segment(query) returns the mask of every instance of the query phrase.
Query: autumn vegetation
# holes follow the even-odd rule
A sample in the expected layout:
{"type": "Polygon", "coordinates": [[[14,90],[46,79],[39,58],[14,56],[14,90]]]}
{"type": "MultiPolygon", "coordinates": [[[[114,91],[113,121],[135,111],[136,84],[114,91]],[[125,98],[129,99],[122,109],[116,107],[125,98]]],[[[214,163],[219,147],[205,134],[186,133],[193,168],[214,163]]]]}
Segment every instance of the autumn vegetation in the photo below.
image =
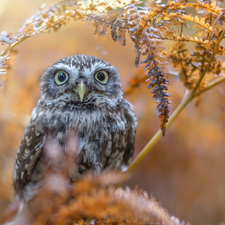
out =
{"type": "MultiPolygon", "coordinates": [[[[142,161],[163,135],[167,136],[167,130],[188,104],[195,99],[196,106],[206,92],[225,81],[223,56],[225,55],[225,49],[222,44],[225,32],[224,28],[225,14],[224,8],[220,7],[221,2],[216,0],[208,1],[187,1],[183,0],[169,1],[148,1],[140,2],[132,0],[79,1],[65,0],[49,7],[41,6],[37,13],[25,21],[21,28],[14,34],[3,31],[0,35],[0,43],[4,48],[0,55],[0,74],[2,78],[2,87],[7,93],[7,88],[10,84],[10,71],[16,64],[16,58],[22,50],[17,54],[17,48],[33,36],[54,31],[61,31],[62,27],[71,23],[82,21],[94,29],[94,35],[111,37],[113,41],[118,41],[122,46],[126,46],[128,40],[132,42],[135,56],[134,65],[139,68],[129,80],[129,84],[124,91],[125,96],[129,97],[147,81],[150,96],[155,100],[159,118],[160,128],[153,136],[132,162],[125,173],[120,172],[104,173],[99,175],[90,173],[68,187],[68,164],[52,162],[52,166],[47,173],[42,191],[32,199],[26,211],[21,217],[15,219],[15,224],[78,224],[82,225],[88,224],[184,224],[189,221],[184,222],[173,216],[169,215],[153,197],[149,197],[147,193],[141,189],[137,188],[133,190],[119,187],[127,178],[132,176],[132,172],[142,161]],[[171,110],[172,94],[173,76],[179,78],[180,84],[186,91],[180,103],[171,110]],[[63,174],[56,173],[54,166],[62,167],[63,174]],[[62,185],[53,185],[58,183],[62,185]]],[[[9,221],[13,219],[18,209],[18,203],[12,203],[4,212],[0,222],[9,221]]],[[[65,156],[65,162],[69,157],[65,156]]]]}

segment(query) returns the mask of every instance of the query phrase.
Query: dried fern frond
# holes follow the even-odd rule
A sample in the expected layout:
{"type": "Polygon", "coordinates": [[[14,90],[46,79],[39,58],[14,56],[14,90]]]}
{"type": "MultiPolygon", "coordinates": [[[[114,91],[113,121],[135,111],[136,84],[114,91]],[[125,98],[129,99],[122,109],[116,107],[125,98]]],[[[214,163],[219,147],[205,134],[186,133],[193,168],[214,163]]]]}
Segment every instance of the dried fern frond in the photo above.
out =
{"type": "Polygon", "coordinates": [[[9,53],[3,56],[0,56],[0,75],[6,74],[7,72],[7,66],[8,68],[7,60],[11,59],[10,58],[9,53]]]}
{"type": "Polygon", "coordinates": [[[95,13],[99,14],[103,14],[116,9],[119,8],[124,8],[126,5],[131,4],[135,2],[137,2],[137,0],[86,0],[84,1],[79,1],[78,4],[83,13],[87,14],[91,14],[95,13]]]}
{"type": "MultiPolygon", "coordinates": [[[[71,225],[75,223],[80,224],[86,224],[87,220],[91,220],[96,224],[119,224],[123,223],[128,225],[137,224],[155,223],[164,224],[175,224],[173,218],[169,216],[167,212],[153,198],[149,198],[146,192],[138,189],[132,190],[128,188],[115,188],[127,178],[127,173],[118,172],[111,172],[107,171],[99,172],[90,172],[85,174],[74,182],[70,180],[71,176],[70,172],[76,170],[74,163],[71,164],[72,154],[77,151],[77,141],[71,138],[68,146],[67,151],[63,150],[60,144],[53,139],[48,138],[43,154],[48,158],[48,168],[45,173],[38,193],[34,194],[31,199],[22,209],[14,221],[15,224],[43,225],[71,225]]],[[[184,224],[179,222],[177,225],[184,224]]]]}
{"type": "MultiPolygon", "coordinates": [[[[132,0],[121,0],[108,1],[98,0],[92,1],[88,0],[84,1],[66,0],[44,10],[42,6],[37,14],[26,21],[15,36],[4,32],[0,36],[0,44],[9,46],[0,56],[4,57],[17,45],[28,38],[36,34],[52,30],[55,31],[59,30],[61,26],[66,24],[71,20],[83,20],[95,28],[95,32],[101,36],[105,35],[110,30],[113,41],[119,41],[124,47],[128,36],[133,41],[136,56],[135,65],[138,66],[141,60],[146,65],[145,68],[149,77],[148,82],[157,105],[161,122],[161,129],[164,136],[169,116],[169,103],[167,90],[169,83],[164,71],[168,60],[172,59],[175,66],[179,65],[181,77],[186,79],[181,79],[188,88],[192,89],[197,84],[197,80],[201,78],[201,73],[206,67],[208,58],[213,52],[219,37],[223,29],[225,18],[225,10],[216,5],[216,1],[213,0],[210,4],[204,1],[200,1],[191,3],[182,0],[172,1],[166,1],[163,5],[159,2],[154,2],[154,7],[148,8],[146,3],[146,7],[141,7],[139,2],[132,0]],[[180,58],[180,54],[168,54],[164,52],[164,40],[167,40],[185,43],[190,43],[195,46],[196,51],[191,53],[187,61],[185,63],[184,58],[180,58]],[[195,27],[196,32],[191,35],[184,37],[183,32],[183,28],[189,29],[188,22],[192,22],[195,27]],[[196,15],[191,15],[186,9],[191,8],[196,10],[196,15]],[[196,56],[200,53],[202,60],[200,64],[196,57],[192,60],[192,55],[196,56]],[[186,74],[182,73],[186,71],[186,74]]],[[[7,58],[1,60],[0,69],[4,72],[7,65],[7,58]]],[[[220,45],[216,54],[225,55],[225,48],[220,45]]],[[[216,74],[220,73],[218,65],[216,74]]]]}
{"type": "MultiPolygon", "coordinates": [[[[45,177],[51,178],[51,183],[46,179],[44,182],[42,190],[33,198],[29,204],[29,208],[14,222],[17,224],[45,225],[72,224],[86,224],[85,218],[91,218],[93,224],[127,224],[138,224],[143,225],[147,223],[170,224],[176,224],[173,217],[170,217],[167,213],[153,198],[149,198],[146,192],[135,190],[133,191],[128,188],[124,189],[120,188],[116,190],[114,185],[124,179],[124,175],[117,172],[108,172],[96,175],[94,174],[85,176],[71,186],[67,184],[68,180],[60,174],[49,174],[45,177]],[[52,190],[52,185],[57,181],[59,185],[55,185],[52,190]]],[[[177,224],[185,224],[177,219],[178,223],[177,224]]]]}
{"type": "Polygon", "coordinates": [[[138,2],[124,7],[124,11],[121,15],[117,14],[110,14],[106,16],[93,16],[89,17],[89,25],[95,26],[96,32],[102,35],[106,34],[109,27],[111,28],[111,34],[114,41],[119,41],[121,45],[126,46],[126,31],[134,43],[136,56],[135,63],[137,67],[140,62],[140,57],[146,57],[146,59],[141,62],[146,64],[145,70],[147,70],[149,77],[148,81],[150,81],[149,88],[153,88],[152,92],[154,98],[158,104],[157,108],[160,114],[161,128],[163,135],[165,134],[166,126],[169,116],[170,111],[168,105],[170,102],[167,98],[170,96],[165,91],[169,82],[164,76],[163,69],[167,61],[163,54],[164,47],[162,46],[163,42],[160,37],[162,33],[160,29],[164,29],[163,35],[171,34],[171,28],[165,28],[166,26],[161,25],[157,25],[157,28],[152,29],[150,22],[145,21],[148,11],[138,6],[138,2]]]}
{"type": "Polygon", "coordinates": [[[7,31],[3,31],[0,35],[0,44],[3,45],[9,45],[17,41],[17,38],[12,36],[12,34],[10,33],[5,32],[7,31]]]}

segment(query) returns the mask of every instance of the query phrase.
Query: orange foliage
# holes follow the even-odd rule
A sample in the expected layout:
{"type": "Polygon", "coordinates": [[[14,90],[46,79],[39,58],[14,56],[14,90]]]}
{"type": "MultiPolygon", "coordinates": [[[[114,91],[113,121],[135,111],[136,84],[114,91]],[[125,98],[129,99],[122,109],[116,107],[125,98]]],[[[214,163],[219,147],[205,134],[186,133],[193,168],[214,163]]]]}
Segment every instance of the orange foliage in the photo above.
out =
{"type": "MultiPolygon", "coordinates": [[[[98,10],[95,5],[90,5],[85,9],[74,1],[64,1],[59,4],[55,0],[48,1],[49,7],[41,7],[37,14],[35,12],[44,0],[38,0],[32,4],[27,0],[10,0],[3,5],[4,0],[0,2],[1,30],[7,29],[10,33],[2,32],[0,36],[0,41],[4,48],[3,52],[0,56],[0,70],[2,81],[7,81],[1,86],[0,113],[0,219],[8,203],[13,202],[12,171],[15,155],[21,138],[30,116],[31,111],[39,96],[38,79],[45,69],[58,59],[69,55],[80,54],[90,54],[104,59],[117,66],[119,70],[126,95],[133,102],[139,121],[136,142],[136,154],[140,151],[154,133],[158,126],[153,102],[149,97],[149,91],[144,83],[147,78],[157,104],[165,103],[159,108],[162,132],[165,132],[166,124],[168,120],[169,112],[166,90],[170,80],[169,92],[173,103],[171,109],[179,103],[184,92],[184,87],[173,80],[175,76],[165,75],[178,73],[181,82],[188,90],[193,90],[207,66],[223,28],[224,20],[224,8],[216,5],[216,1],[202,1],[191,3],[184,1],[168,1],[164,4],[153,2],[147,2],[145,6],[135,3],[117,11],[112,7],[100,14],[95,14],[98,10]],[[143,59],[148,75],[144,74],[144,68],[134,69],[133,60],[138,67],[138,63],[143,59]],[[86,28],[87,23],[95,28],[97,34],[104,37],[93,37],[93,30],[86,28]],[[19,25],[32,14],[36,15],[25,22],[21,29],[17,32],[19,25]],[[110,40],[111,36],[114,41],[118,40],[121,45],[128,45],[125,49],[110,40]],[[136,61],[134,57],[132,43],[135,49],[136,61]],[[58,31],[58,33],[46,33],[50,31],[58,31]],[[18,50],[18,54],[14,53],[14,47],[18,50]],[[33,39],[25,40],[32,35],[33,39]]],[[[220,85],[218,90],[212,90],[198,107],[191,105],[187,107],[167,133],[166,137],[158,143],[154,150],[145,160],[127,183],[132,187],[138,184],[146,189],[149,193],[153,193],[171,213],[194,224],[219,223],[224,222],[225,193],[224,170],[224,130],[220,129],[220,124],[224,123],[224,86],[220,85]]],[[[131,201],[139,199],[140,193],[134,191],[118,189],[124,196],[128,196],[127,202],[122,204],[120,200],[111,209],[107,204],[108,199],[112,200],[116,192],[103,191],[103,202],[98,202],[98,191],[93,197],[91,202],[82,202],[87,207],[93,208],[89,204],[107,207],[110,213],[114,213],[115,218],[101,219],[102,211],[96,212],[99,224],[125,222],[115,219],[122,207],[133,213],[131,201]]],[[[216,56],[197,90],[202,90],[214,80],[224,75],[223,58],[216,56]]],[[[70,212],[71,216],[77,203],[74,198],[70,205],[64,205],[55,212],[70,212]]],[[[15,202],[4,215],[8,218],[15,212],[15,202]]],[[[217,54],[224,55],[225,50],[222,44],[218,46],[217,54]]],[[[148,199],[158,210],[163,211],[152,199],[148,199]]],[[[87,224],[84,220],[77,218],[76,224],[87,224]]],[[[93,181],[83,179],[80,184],[86,185],[93,181]]],[[[53,202],[64,198],[58,199],[53,196],[53,202]]],[[[37,206],[38,197],[33,204],[37,206]]],[[[118,176],[112,174],[113,180],[118,176]]],[[[42,216],[37,222],[42,221],[42,216]]],[[[165,213],[165,217],[171,218],[165,213]]]]}

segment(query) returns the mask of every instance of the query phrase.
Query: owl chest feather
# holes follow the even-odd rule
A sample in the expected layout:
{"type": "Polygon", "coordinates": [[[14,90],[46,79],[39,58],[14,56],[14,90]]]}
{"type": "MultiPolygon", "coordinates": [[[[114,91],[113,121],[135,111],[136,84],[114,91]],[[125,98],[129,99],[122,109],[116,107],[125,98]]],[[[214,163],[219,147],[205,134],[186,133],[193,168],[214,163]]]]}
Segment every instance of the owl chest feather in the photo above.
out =
{"type": "Polygon", "coordinates": [[[14,168],[14,185],[18,199],[25,199],[29,200],[30,196],[34,194],[34,190],[38,190],[37,186],[39,185],[48,166],[49,159],[46,150],[52,151],[59,148],[62,154],[72,150],[76,166],[71,173],[70,180],[76,180],[81,174],[87,170],[92,170],[99,171],[103,169],[110,169],[108,170],[120,169],[122,165],[127,165],[133,154],[136,123],[136,118],[132,106],[125,100],[113,105],[107,104],[103,104],[83,106],[74,104],[69,106],[65,104],[61,108],[57,105],[47,106],[39,103],[32,113],[31,120],[26,130],[20,146],[18,150],[17,156],[14,168]],[[52,147],[51,142],[57,143],[52,147]]]}
{"type": "Polygon", "coordinates": [[[66,107],[66,109],[60,108],[53,108],[44,113],[39,114],[36,123],[36,128],[39,132],[43,131],[53,138],[57,139],[58,142],[66,148],[72,145],[68,142],[74,143],[74,139],[79,145],[74,144],[76,156],[80,161],[78,163],[88,170],[90,168],[98,170],[108,167],[115,169],[119,169],[121,165],[124,152],[128,140],[127,121],[124,114],[123,108],[119,107],[113,107],[105,106],[101,108],[92,106],[77,106],[66,107]]]}

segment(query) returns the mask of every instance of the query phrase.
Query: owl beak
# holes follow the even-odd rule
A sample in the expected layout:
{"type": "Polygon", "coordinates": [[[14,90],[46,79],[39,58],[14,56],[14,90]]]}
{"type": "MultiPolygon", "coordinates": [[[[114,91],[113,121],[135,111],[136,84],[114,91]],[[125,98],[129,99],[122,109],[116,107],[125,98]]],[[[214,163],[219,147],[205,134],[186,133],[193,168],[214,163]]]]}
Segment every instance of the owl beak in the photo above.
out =
{"type": "Polygon", "coordinates": [[[78,85],[77,89],[80,99],[81,102],[83,102],[83,98],[85,93],[86,93],[87,89],[83,81],[84,80],[81,80],[78,85]]]}

